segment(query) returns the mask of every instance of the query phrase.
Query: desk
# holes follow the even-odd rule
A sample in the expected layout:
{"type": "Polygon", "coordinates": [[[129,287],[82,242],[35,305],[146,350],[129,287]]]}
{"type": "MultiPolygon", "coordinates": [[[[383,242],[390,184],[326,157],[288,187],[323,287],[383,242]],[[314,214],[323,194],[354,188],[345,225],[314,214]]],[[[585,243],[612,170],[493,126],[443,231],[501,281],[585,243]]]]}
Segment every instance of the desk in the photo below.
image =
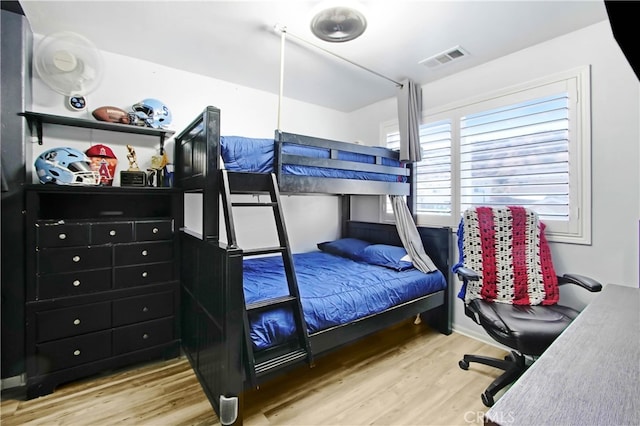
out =
{"type": "Polygon", "coordinates": [[[485,414],[485,424],[506,425],[640,425],[640,289],[608,284],[544,353],[485,414]]]}

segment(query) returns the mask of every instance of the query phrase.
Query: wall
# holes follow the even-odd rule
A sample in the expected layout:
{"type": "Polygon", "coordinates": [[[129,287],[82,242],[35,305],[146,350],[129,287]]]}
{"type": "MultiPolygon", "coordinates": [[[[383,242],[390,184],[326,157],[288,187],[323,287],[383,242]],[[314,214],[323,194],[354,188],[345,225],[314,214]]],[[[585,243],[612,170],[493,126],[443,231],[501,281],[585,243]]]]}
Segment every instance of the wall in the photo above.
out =
{"type": "MultiPolygon", "coordinates": [[[[125,56],[103,52],[105,62],[104,79],[98,89],[87,96],[88,106],[85,111],[75,112],[65,107],[65,97],[51,90],[36,74],[33,78],[33,111],[92,119],[90,112],[99,106],[112,105],[129,111],[132,104],[146,98],[156,98],[161,100],[171,109],[173,120],[170,128],[179,132],[210,104],[221,109],[221,134],[268,138],[273,137],[277,124],[278,99],[276,95],[125,56]]],[[[283,208],[293,249],[297,252],[314,249],[317,242],[337,237],[339,233],[339,214],[337,197],[318,196],[283,197],[283,208]],[[308,226],[312,220],[314,227],[308,226]]],[[[126,144],[132,144],[135,148],[140,169],[146,169],[150,164],[151,155],[157,154],[157,137],[131,136],[123,134],[58,126],[45,126],[45,142],[42,147],[33,143],[33,159],[43,151],[54,146],[72,146],[84,151],[92,144],[102,143],[112,148],[119,162],[117,173],[128,168],[126,144]]],[[[281,128],[284,131],[341,140],[349,140],[348,114],[285,98],[282,105],[281,128]]],[[[249,246],[263,243],[273,235],[271,216],[240,215],[240,221],[239,241],[249,246]]],[[[185,210],[186,221],[199,223],[197,204],[189,203],[185,210]]],[[[170,152],[173,146],[170,139],[166,145],[170,152]]],[[[119,185],[119,176],[115,176],[114,185],[119,185]]],[[[33,165],[32,161],[27,166],[31,173],[33,165]]],[[[32,174],[34,184],[38,179],[32,174]]]]}
{"type": "MultiPolygon", "coordinates": [[[[590,276],[602,282],[638,287],[639,256],[638,251],[638,218],[640,214],[640,176],[639,172],[640,146],[640,84],[612,35],[608,20],[583,29],[498,59],[491,62],[423,86],[423,109],[427,110],[532,80],[587,64],[591,64],[592,118],[592,244],[588,246],[555,243],[551,245],[558,273],[573,272],[590,276]]],[[[379,138],[379,123],[396,118],[396,99],[388,99],[353,113],[351,118],[360,130],[369,132],[364,138],[379,138]]],[[[562,301],[581,309],[591,299],[592,295],[574,286],[569,286],[561,291],[562,301]]],[[[453,321],[457,330],[484,336],[472,322],[463,315],[462,303],[456,303],[453,321]]],[[[369,201],[367,206],[353,209],[354,213],[371,220],[372,205],[369,201]]]]}

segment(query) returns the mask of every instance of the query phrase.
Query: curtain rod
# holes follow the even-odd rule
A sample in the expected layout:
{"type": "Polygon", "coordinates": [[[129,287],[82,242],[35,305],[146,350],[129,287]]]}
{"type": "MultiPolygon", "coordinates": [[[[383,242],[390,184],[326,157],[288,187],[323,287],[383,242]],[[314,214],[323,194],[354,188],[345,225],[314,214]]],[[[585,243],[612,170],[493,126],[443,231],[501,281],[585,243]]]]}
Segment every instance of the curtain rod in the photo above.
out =
{"type": "Polygon", "coordinates": [[[310,42],[288,31],[286,26],[277,24],[274,26],[274,30],[290,36],[311,46],[335,57],[349,63],[366,71],[391,82],[402,89],[403,84],[388,77],[364,66],[354,62],[348,59],[317,45],[310,42]]]}

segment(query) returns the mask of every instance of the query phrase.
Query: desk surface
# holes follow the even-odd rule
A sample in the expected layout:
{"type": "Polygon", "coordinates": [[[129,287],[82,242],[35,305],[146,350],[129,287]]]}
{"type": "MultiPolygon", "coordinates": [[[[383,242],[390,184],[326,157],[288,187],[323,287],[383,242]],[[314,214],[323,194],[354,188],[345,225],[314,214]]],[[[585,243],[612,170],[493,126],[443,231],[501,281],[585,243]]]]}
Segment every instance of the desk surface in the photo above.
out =
{"type": "Polygon", "coordinates": [[[592,301],[548,349],[485,414],[485,422],[489,424],[506,425],[640,425],[640,289],[609,284],[592,301]]]}

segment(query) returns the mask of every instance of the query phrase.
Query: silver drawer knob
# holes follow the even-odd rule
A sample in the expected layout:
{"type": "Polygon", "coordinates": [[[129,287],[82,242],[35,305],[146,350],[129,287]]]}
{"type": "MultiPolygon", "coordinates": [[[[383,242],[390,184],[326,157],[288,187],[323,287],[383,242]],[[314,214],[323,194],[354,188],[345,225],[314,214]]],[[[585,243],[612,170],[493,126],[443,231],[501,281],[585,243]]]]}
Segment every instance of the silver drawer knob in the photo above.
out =
{"type": "Polygon", "coordinates": [[[146,271],[142,273],[142,277],[145,278],[149,275],[148,274],[146,271]]]}
{"type": "Polygon", "coordinates": [[[149,336],[146,332],[145,334],[143,334],[142,338],[146,340],[147,338],[148,340],[149,336]]]}
{"type": "Polygon", "coordinates": [[[149,311],[148,307],[144,306],[146,307],[143,307],[142,312],[146,313],[147,312],[149,311]]]}
{"type": "Polygon", "coordinates": [[[114,236],[116,235],[116,231],[114,230],[110,230],[109,233],[110,236],[114,236]]]}
{"type": "Polygon", "coordinates": [[[66,239],[66,237],[67,237],[65,233],[60,233],[58,236],[59,239],[62,240],[66,239]]]}
{"type": "Polygon", "coordinates": [[[81,282],[80,284],[80,280],[74,280],[73,283],[72,283],[74,287],[76,287],[80,286],[81,282]]]}
{"type": "Polygon", "coordinates": [[[79,356],[81,352],[79,349],[76,349],[73,353],[74,356],[79,356]]]}
{"type": "Polygon", "coordinates": [[[79,325],[81,321],[79,320],[81,319],[75,319],[73,322],[74,325],[79,325]]]}
{"type": "Polygon", "coordinates": [[[73,262],[77,262],[76,263],[80,261],[80,256],[75,256],[72,258],[73,262]]]}
{"type": "Polygon", "coordinates": [[[143,250],[141,254],[144,256],[147,256],[148,255],[148,251],[147,250],[143,250]]]}
{"type": "Polygon", "coordinates": [[[159,229],[155,227],[152,229],[152,233],[155,234],[157,234],[159,231],[159,229]]]}

